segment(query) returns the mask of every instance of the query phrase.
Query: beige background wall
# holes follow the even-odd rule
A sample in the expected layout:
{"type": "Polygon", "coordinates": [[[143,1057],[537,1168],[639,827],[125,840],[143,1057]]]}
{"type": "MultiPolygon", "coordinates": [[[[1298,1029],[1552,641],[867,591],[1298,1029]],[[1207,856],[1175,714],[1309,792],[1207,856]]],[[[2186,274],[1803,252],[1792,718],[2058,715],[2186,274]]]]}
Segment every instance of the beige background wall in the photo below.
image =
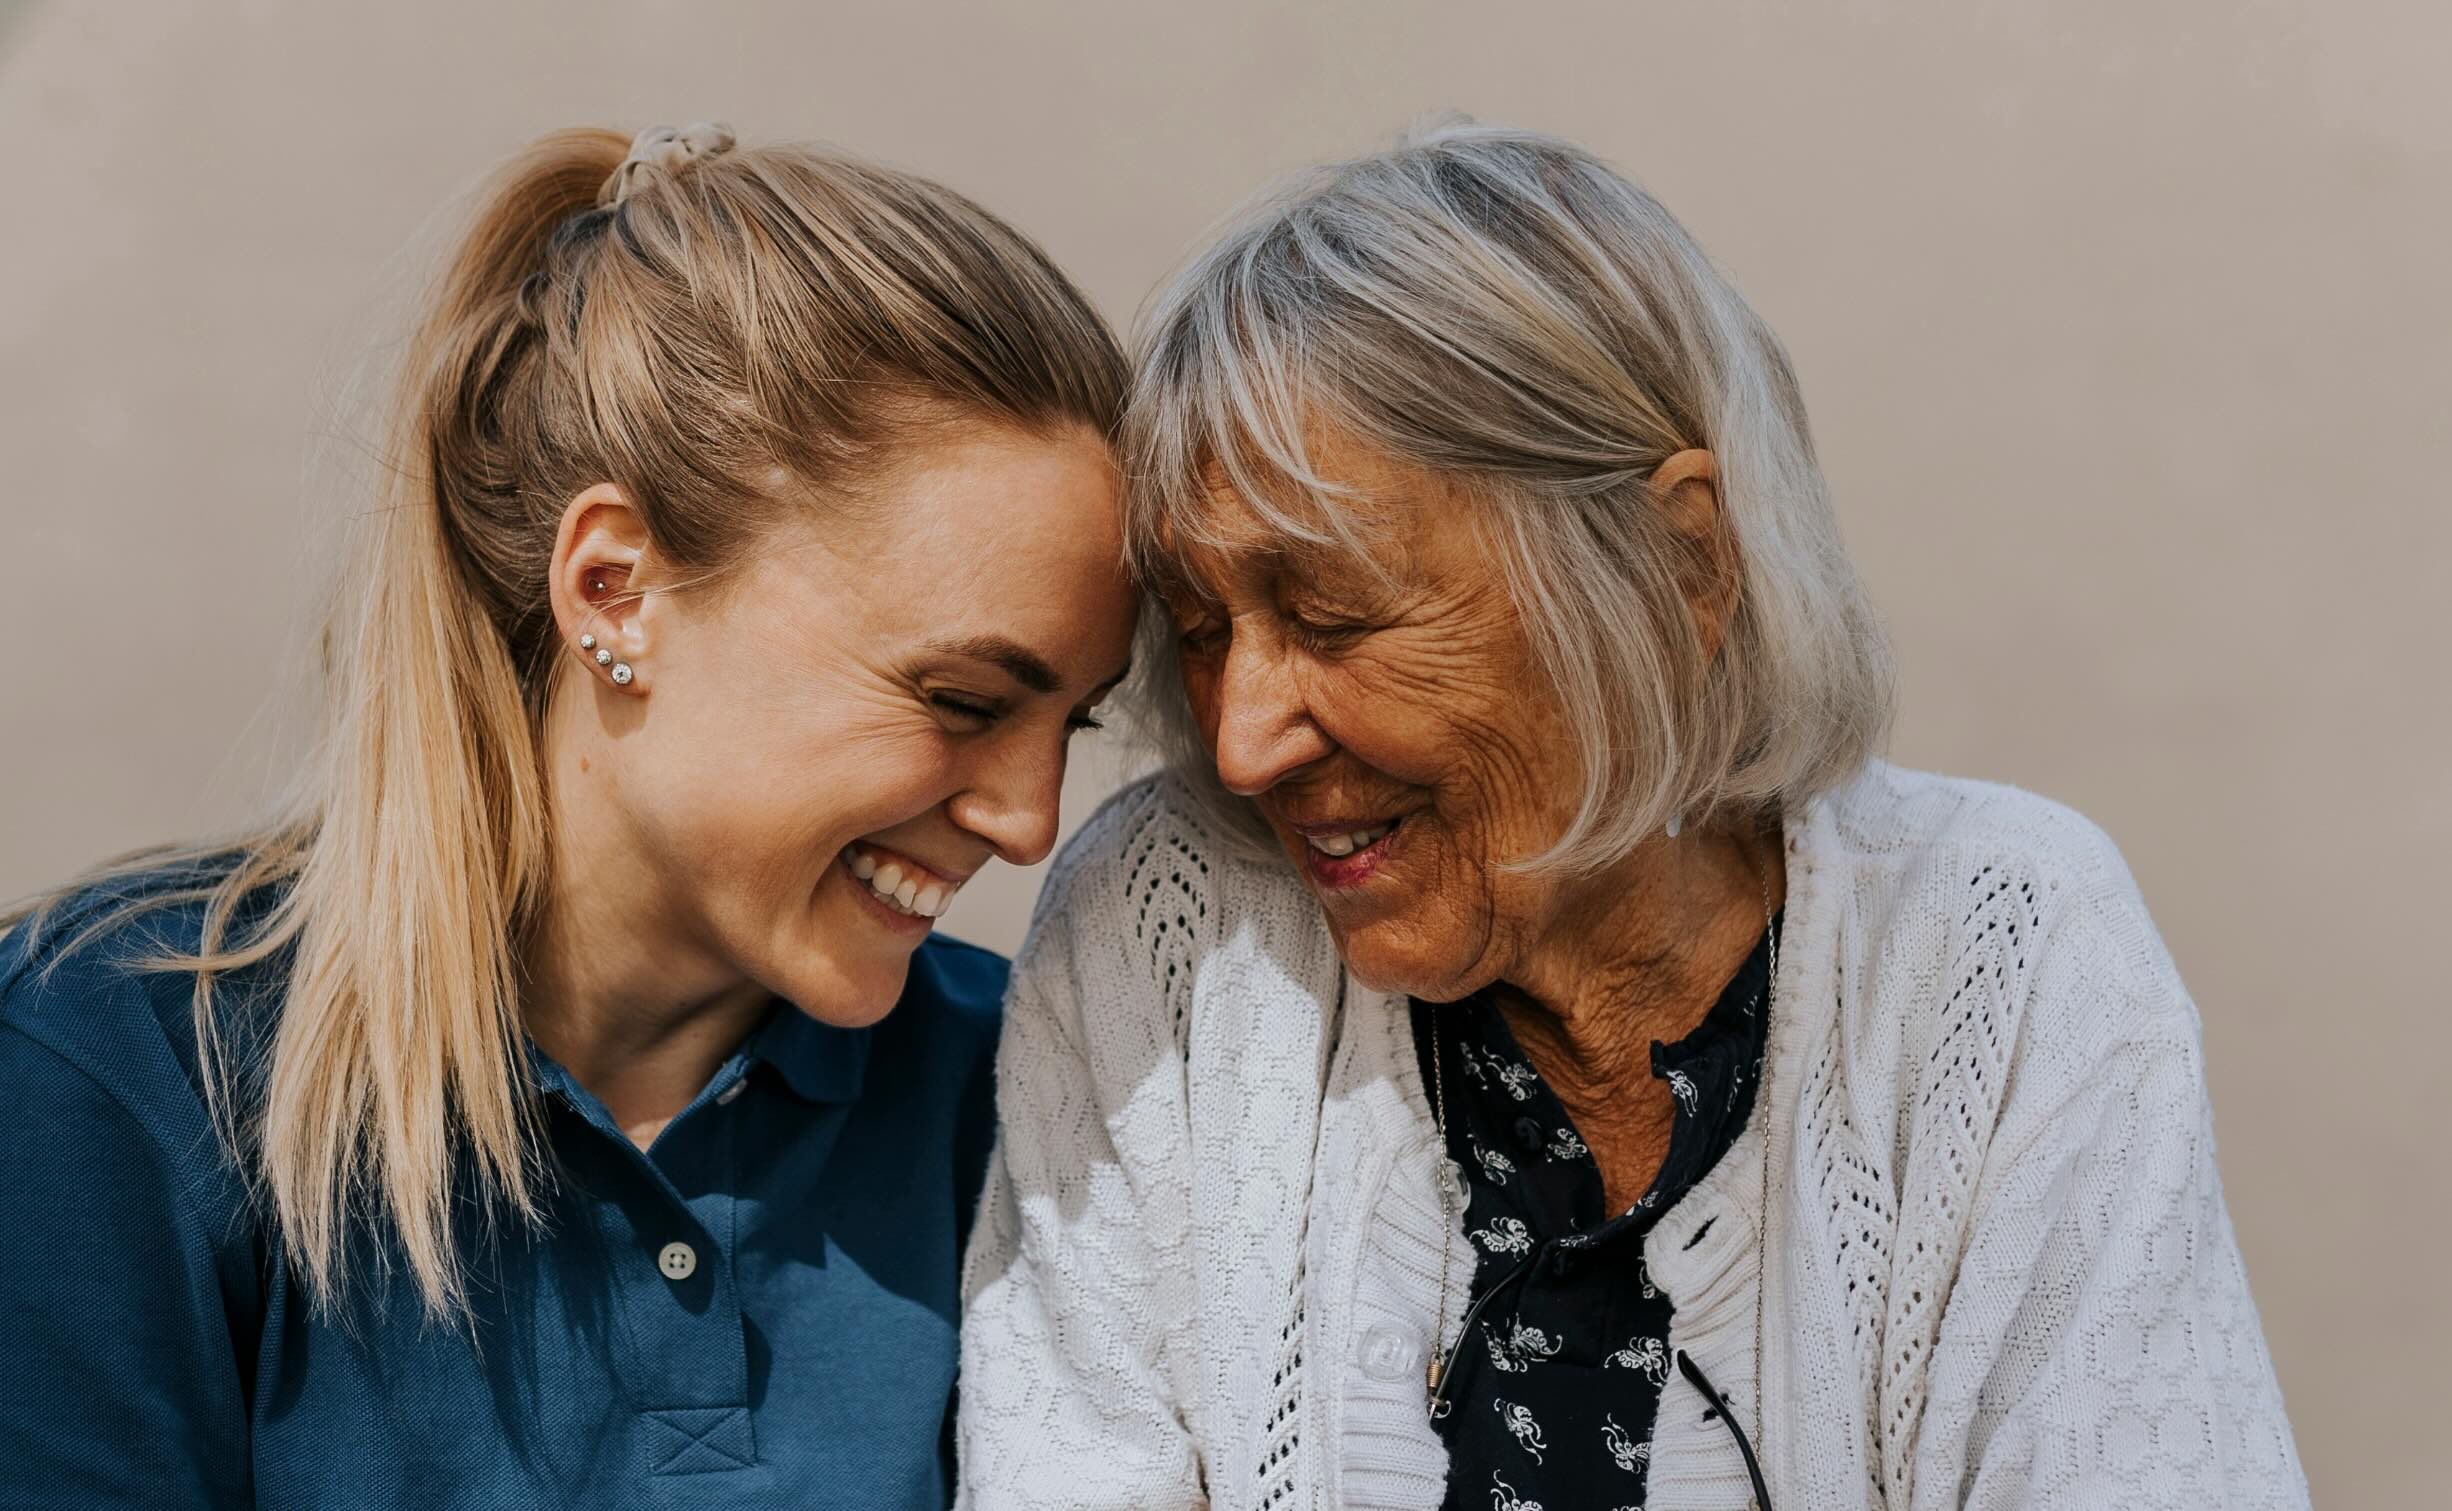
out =
{"type": "MultiPolygon", "coordinates": [[[[727,118],[753,137],[820,137],[947,178],[1039,235],[1119,320],[1216,215],[1274,171],[1379,142],[1415,113],[1444,104],[1581,137],[1649,183],[1713,248],[1795,349],[1853,546],[1897,633],[1906,672],[1900,759],[2025,784],[2081,806],[2121,841],[2201,1002],[2233,1208],[2319,1502],[2341,1506],[2440,1505],[2447,1327],[2445,863],[2452,841],[2452,698],[2445,671],[2452,365],[2452,11],[2372,0],[1547,4],[739,4],[0,4],[0,892],[17,893],[119,847],[233,823],[281,775],[302,726],[301,651],[334,522],[364,497],[352,381],[384,355],[445,205],[522,138],[557,124],[727,118]]],[[[956,930],[1010,947],[1038,878],[1017,874],[966,899],[956,930]]],[[[1080,773],[1074,816],[1106,778],[1080,773]]]]}

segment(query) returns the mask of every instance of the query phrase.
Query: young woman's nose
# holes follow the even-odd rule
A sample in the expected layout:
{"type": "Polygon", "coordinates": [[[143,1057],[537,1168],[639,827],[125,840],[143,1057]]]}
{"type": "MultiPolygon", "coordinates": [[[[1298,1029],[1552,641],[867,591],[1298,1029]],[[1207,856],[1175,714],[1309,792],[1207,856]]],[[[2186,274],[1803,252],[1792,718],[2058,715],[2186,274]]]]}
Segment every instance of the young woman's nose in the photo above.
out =
{"type": "Polygon", "coordinates": [[[958,825],[988,841],[1000,859],[1017,866],[1030,866],[1046,858],[1056,844],[1066,753],[1062,730],[1052,742],[1034,732],[1024,739],[1019,732],[985,753],[973,781],[952,799],[948,811],[958,825]]]}

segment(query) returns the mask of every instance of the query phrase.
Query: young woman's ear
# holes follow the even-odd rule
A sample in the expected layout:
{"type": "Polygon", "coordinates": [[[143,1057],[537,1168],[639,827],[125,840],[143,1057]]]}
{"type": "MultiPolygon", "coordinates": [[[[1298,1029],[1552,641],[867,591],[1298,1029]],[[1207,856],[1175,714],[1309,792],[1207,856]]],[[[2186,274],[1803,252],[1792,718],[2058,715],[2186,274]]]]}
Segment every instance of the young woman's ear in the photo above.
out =
{"type": "Polygon", "coordinates": [[[557,628],[568,653],[603,686],[627,693],[644,693],[652,660],[640,578],[649,543],[644,521],[618,486],[598,483],[573,497],[563,512],[550,560],[549,590],[557,628]]]}

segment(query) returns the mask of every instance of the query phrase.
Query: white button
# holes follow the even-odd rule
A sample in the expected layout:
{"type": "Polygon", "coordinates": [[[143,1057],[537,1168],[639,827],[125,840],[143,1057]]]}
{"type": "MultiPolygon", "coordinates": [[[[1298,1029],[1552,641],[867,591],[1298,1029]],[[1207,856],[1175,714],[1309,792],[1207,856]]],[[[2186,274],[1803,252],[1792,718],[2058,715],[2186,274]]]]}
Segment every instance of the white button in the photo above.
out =
{"type": "Polygon", "coordinates": [[[693,1248],[687,1243],[676,1241],[666,1245],[660,1252],[658,1262],[660,1271],[668,1278],[676,1281],[689,1279],[697,1267],[697,1256],[693,1248]]]}
{"type": "Polygon", "coordinates": [[[1426,1363],[1421,1342],[1411,1333],[1386,1324],[1376,1324],[1364,1331],[1357,1343],[1357,1357],[1364,1370],[1375,1378],[1385,1381],[1396,1381],[1423,1375],[1426,1363]]]}
{"type": "Polygon", "coordinates": [[[745,1090],[747,1082],[745,1077],[737,1081],[719,1093],[714,1100],[717,1105],[729,1105],[737,1100],[745,1090]]]}

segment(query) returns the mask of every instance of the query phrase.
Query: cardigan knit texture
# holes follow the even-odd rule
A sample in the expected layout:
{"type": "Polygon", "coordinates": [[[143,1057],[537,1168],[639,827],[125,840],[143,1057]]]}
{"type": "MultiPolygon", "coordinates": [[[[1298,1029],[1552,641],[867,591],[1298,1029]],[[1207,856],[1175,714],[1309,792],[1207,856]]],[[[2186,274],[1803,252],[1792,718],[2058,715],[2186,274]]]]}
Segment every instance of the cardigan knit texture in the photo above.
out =
{"type": "MultiPolygon", "coordinates": [[[[1750,1123],[1726,1156],[1656,1224],[1643,1249],[1651,1277],[1675,1302],[1670,1350],[1691,1354],[1746,1426],[1778,1508],[2304,1508],[2309,1498],[2221,1193],[2196,1013],[2116,851],[2085,819],[2031,794],[1876,765],[1785,818],[1788,902],[1763,1075],[1750,1123]]],[[[1371,990],[1344,972],[1319,908],[1287,866],[1246,856],[1208,825],[1173,777],[1126,789],[1085,826],[1056,867],[1013,978],[998,1065],[1001,1132],[964,1276],[959,1503],[975,1507],[1436,1508],[1446,1456],[1425,1412],[1424,1366],[1457,1331],[1468,1297],[1459,1284],[1440,1315],[1440,1260],[1469,1277],[1474,1253],[1436,1194],[1438,1139],[1401,996],[1371,990]]],[[[1751,1491],[1734,1439],[1681,1373],[1663,1394],[1643,1503],[1651,1511],[1735,1511],[1751,1491]]]]}

